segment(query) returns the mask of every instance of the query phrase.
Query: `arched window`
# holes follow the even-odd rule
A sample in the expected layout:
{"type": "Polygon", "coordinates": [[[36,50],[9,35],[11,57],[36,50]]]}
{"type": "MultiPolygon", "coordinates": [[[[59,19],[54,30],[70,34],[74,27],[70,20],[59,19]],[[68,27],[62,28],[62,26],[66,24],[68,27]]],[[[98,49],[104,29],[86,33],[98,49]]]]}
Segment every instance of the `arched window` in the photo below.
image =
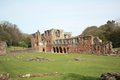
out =
{"type": "Polygon", "coordinates": [[[56,33],[56,37],[60,37],[60,30],[57,30],[56,33]]]}

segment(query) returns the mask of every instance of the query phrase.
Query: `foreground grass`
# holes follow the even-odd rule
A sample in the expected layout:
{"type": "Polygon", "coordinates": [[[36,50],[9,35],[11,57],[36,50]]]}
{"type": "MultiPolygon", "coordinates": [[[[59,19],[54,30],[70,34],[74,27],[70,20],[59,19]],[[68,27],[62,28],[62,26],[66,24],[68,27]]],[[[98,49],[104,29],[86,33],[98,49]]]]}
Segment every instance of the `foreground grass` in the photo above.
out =
{"type": "Polygon", "coordinates": [[[12,80],[97,80],[102,73],[109,72],[120,72],[120,57],[110,56],[99,56],[95,55],[81,54],[61,54],[43,53],[22,53],[18,54],[18,53],[13,55],[9,54],[5,56],[0,56],[0,72],[7,72],[11,74],[12,80]],[[48,76],[40,78],[41,77],[31,78],[22,78],[22,79],[18,77],[19,74],[32,73],[52,73],[55,72],[63,73],[65,75],[55,76],[48,76]],[[50,61],[41,62],[33,61],[31,62],[27,60],[31,59],[37,57],[44,57],[50,59],[50,61]],[[74,61],[74,58],[78,58],[81,60],[79,61],[74,61]]]}

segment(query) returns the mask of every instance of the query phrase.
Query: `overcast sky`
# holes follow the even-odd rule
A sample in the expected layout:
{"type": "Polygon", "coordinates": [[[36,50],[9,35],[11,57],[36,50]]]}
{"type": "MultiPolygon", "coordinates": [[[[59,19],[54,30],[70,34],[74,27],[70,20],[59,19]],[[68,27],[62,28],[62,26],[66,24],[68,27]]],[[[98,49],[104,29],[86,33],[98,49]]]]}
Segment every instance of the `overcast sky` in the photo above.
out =
{"type": "Polygon", "coordinates": [[[29,33],[30,34],[36,32],[38,29],[41,33],[42,32],[45,30],[53,28],[63,29],[68,32],[72,32],[74,36],[75,35],[79,35],[86,27],[94,25],[97,26],[99,26],[106,23],[107,20],[114,20],[120,18],[120,0],[0,0],[0,21],[8,21],[12,23],[17,24],[20,30],[25,33],[29,33]]]}

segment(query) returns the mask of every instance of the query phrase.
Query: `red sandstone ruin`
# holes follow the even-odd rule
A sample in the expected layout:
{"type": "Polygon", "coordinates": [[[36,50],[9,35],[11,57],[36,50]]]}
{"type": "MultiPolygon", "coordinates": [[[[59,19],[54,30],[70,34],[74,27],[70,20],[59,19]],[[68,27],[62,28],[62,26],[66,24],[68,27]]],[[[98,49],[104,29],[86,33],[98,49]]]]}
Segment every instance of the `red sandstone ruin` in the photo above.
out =
{"type": "Polygon", "coordinates": [[[99,37],[91,36],[83,36],[79,35],[74,37],[73,38],[70,32],[64,32],[64,30],[56,29],[52,29],[48,30],[44,31],[45,32],[41,34],[38,30],[36,33],[32,34],[31,39],[32,49],[36,51],[43,52],[47,52],[62,53],[93,53],[104,54],[108,54],[112,53],[112,43],[108,41],[106,42],[102,42],[101,38],[100,40],[99,37]]]}

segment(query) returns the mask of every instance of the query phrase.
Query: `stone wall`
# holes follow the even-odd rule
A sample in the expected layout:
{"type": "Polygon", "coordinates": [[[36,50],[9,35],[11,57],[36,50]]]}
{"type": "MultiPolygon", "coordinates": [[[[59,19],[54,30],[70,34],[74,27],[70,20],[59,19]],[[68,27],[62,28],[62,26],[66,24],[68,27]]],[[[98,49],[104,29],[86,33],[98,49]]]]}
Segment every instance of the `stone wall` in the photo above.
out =
{"type": "Polygon", "coordinates": [[[83,36],[79,35],[75,37],[72,37],[71,33],[69,32],[64,32],[63,30],[55,29],[51,29],[46,31],[42,34],[41,35],[39,31],[32,35],[31,39],[32,47],[35,50],[41,52],[47,52],[62,53],[91,53],[104,54],[108,54],[112,53],[112,43],[110,42],[102,42],[101,38],[100,40],[99,37],[89,36],[83,36]]]}
{"type": "Polygon", "coordinates": [[[111,54],[113,52],[112,47],[112,43],[108,41],[107,42],[94,44],[93,47],[93,51],[92,49],[93,53],[95,53],[102,54],[100,53],[105,54],[111,54]]]}
{"type": "Polygon", "coordinates": [[[6,46],[7,48],[6,42],[2,41],[0,41],[0,55],[2,55],[6,54],[6,46]]]}

